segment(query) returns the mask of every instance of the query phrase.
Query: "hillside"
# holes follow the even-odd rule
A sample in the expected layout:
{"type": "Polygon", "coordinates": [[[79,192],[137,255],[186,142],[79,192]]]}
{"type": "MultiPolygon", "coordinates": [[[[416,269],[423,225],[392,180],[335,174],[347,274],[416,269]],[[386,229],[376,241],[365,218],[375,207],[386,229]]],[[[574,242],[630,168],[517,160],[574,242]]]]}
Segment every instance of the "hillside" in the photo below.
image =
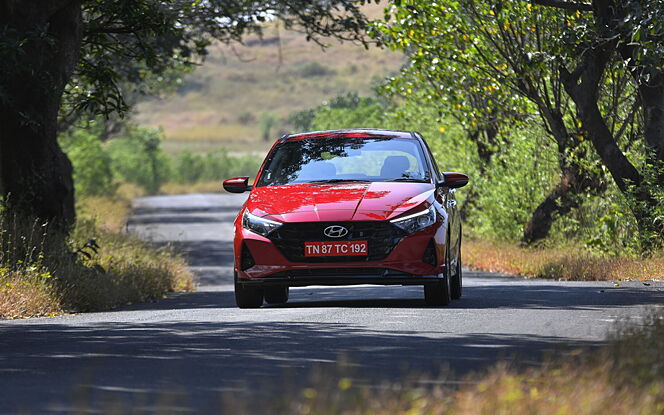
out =
{"type": "MultiPolygon", "coordinates": [[[[275,120],[270,131],[270,142],[281,133],[290,131],[284,119],[292,112],[316,106],[325,100],[349,91],[370,94],[372,86],[386,76],[397,71],[404,61],[401,54],[373,47],[368,50],[359,45],[334,41],[324,50],[314,42],[307,42],[303,34],[286,30],[273,24],[266,28],[262,39],[255,36],[246,38],[244,44],[233,47],[219,44],[211,48],[210,54],[203,65],[185,78],[177,93],[162,99],[152,99],[139,105],[136,120],[143,125],[164,127],[166,137],[164,147],[171,153],[185,148],[191,151],[205,151],[221,145],[236,151],[246,150],[249,142],[253,151],[267,148],[268,144],[261,139],[261,133],[269,119],[275,120]]],[[[381,12],[374,7],[373,13],[381,12]]]]}

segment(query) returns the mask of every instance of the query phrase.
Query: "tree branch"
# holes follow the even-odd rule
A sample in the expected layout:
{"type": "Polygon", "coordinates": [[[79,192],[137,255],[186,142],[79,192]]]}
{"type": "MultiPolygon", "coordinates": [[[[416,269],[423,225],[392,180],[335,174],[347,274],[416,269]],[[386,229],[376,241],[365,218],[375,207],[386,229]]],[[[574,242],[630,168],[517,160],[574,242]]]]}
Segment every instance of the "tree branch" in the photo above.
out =
{"type": "Polygon", "coordinates": [[[538,5],[557,8],[570,10],[585,11],[593,11],[592,5],[587,3],[579,2],[571,0],[570,1],[562,0],[531,0],[531,3],[538,5]]]}

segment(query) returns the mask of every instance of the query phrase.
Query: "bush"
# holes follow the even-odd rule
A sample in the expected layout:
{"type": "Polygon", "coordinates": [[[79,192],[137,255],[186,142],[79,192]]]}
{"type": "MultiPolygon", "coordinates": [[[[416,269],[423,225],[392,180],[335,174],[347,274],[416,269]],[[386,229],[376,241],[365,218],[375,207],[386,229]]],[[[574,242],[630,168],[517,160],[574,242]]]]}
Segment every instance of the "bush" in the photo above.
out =
{"type": "Polygon", "coordinates": [[[65,311],[81,311],[104,310],[118,305],[160,298],[170,291],[192,290],[193,279],[183,259],[167,249],[156,249],[149,244],[121,232],[118,225],[129,210],[129,203],[103,203],[102,197],[94,197],[92,208],[101,204],[112,209],[103,212],[114,219],[105,223],[117,228],[111,230],[102,228],[89,216],[92,209],[81,209],[77,224],[70,236],[37,220],[9,214],[5,211],[0,211],[0,319],[56,314],[65,311]]]}
{"type": "Polygon", "coordinates": [[[193,154],[188,151],[184,151],[175,158],[173,164],[174,175],[173,176],[174,181],[182,183],[194,183],[198,181],[202,178],[205,169],[204,164],[203,157],[197,154],[193,154]]]}
{"type": "Polygon", "coordinates": [[[315,61],[311,61],[304,64],[297,70],[297,74],[302,77],[305,78],[317,77],[334,75],[336,72],[321,64],[315,61]]]}
{"type": "Polygon", "coordinates": [[[249,176],[255,175],[260,165],[260,160],[253,156],[249,155],[238,157],[231,156],[224,148],[204,155],[194,154],[187,152],[180,153],[173,162],[174,170],[173,178],[175,182],[191,184],[201,182],[219,181],[231,177],[244,175],[249,176]]]}
{"type": "Polygon", "coordinates": [[[475,175],[473,187],[479,191],[470,210],[468,223],[474,232],[495,239],[514,241],[519,240],[523,233],[523,228],[530,218],[534,210],[544,199],[554,184],[557,172],[556,150],[550,148],[550,143],[540,139],[532,138],[532,131],[515,130],[511,136],[511,144],[495,155],[483,175],[475,175]]]}
{"type": "Polygon", "coordinates": [[[159,130],[151,129],[136,128],[131,130],[127,136],[112,140],[108,145],[108,149],[112,162],[112,169],[115,178],[122,181],[136,184],[144,188],[149,195],[158,193],[161,185],[167,181],[171,174],[170,159],[161,151],[160,144],[163,135],[159,130]]]}
{"type": "Polygon", "coordinates": [[[74,172],[73,172],[76,194],[79,196],[91,196],[112,194],[115,189],[111,164],[111,157],[104,150],[98,138],[84,130],[80,129],[67,136],[62,138],[61,141],[63,149],[69,157],[72,163],[74,172]]]}

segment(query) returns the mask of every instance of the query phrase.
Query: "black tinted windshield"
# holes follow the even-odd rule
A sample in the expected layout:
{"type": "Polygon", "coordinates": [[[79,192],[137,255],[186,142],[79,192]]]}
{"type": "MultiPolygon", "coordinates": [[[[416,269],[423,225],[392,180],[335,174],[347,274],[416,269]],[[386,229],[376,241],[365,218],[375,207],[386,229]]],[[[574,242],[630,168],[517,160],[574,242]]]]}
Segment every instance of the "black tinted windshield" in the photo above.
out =
{"type": "Polygon", "coordinates": [[[277,147],[270,156],[256,186],[263,186],[318,182],[331,183],[350,181],[416,181],[429,182],[429,175],[420,144],[417,140],[397,138],[363,137],[326,137],[284,142],[277,147]]]}

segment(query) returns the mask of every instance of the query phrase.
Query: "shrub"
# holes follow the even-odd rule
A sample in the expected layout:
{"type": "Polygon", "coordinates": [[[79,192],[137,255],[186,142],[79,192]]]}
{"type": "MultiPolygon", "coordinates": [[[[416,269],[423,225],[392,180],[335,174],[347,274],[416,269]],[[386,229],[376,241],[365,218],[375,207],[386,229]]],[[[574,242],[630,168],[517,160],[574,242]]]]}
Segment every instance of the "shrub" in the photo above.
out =
{"type": "Polygon", "coordinates": [[[550,143],[543,140],[533,139],[531,131],[516,130],[511,136],[511,143],[494,156],[490,165],[486,167],[484,174],[473,177],[473,188],[479,190],[470,211],[468,223],[476,233],[492,238],[513,241],[519,240],[523,233],[523,228],[528,221],[538,204],[542,202],[553,185],[557,172],[556,152],[550,148],[550,143]]]}
{"type": "Polygon", "coordinates": [[[205,169],[203,157],[198,154],[193,154],[188,151],[184,151],[174,158],[173,164],[174,180],[181,183],[194,183],[198,181],[202,178],[205,169]]]}
{"type": "MultiPolygon", "coordinates": [[[[105,230],[89,217],[91,210],[81,209],[78,222],[70,236],[36,220],[0,212],[0,319],[56,314],[63,311],[81,311],[104,310],[118,305],[159,298],[169,291],[192,290],[193,279],[183,259],[166,248],[156,249],[149,244],[118,231],[120,220],[129,211],[128,202],[120,205],[111,203],[105,214],[115,219],[104,222],[105,230]]],[[[95,197],[92,206],[98,206],[101,202],[101,197],[95,197]]]]}
{"type": "Polygon", "coordinates": [[[175,159],[173,163],[173,178],[175,182],[190,184],[204,182],[217,182],[226,178],[245,175],[250,176],[255,175],[260,165],[260,161],[256,156],[248,155],[238,157],[229,155],[225,149],[219,149],[219,150],[202,155],[185,152],[180,153],[175,159]]]}
{"type": "Polygon", "coordinates": [[[315,61],[310,61],[300,66],[300,67],[297,71],[298,75],[304,78],[306,78],[335,75],[335,71],[315,61]]]}
{"type": "Polygon", "coordinates": [[[61,141],[63,148],[72,162],[74,172],[73,173],[76,192],[78,196],[92,196],[112,194],[115,189],[113,182],[113,175],[111,165],[111,158],[104,150],[98,138],[84,130],[78,129],[69,135],[62,138],[61,141]]]}
{"type": "Polygon", "coordinates": [[[136,184],[144,188],[148,194],[157,194],[162,184],[168,180],[171,168],[169,158],[161,151],[160,144],[163,135],[159,130],[153,129],[136,128],[131,130],[127,136],[112,140],[108,145],[108,149],[112,162],[112,169],[116,179],[127,182],[136,184]]]}

